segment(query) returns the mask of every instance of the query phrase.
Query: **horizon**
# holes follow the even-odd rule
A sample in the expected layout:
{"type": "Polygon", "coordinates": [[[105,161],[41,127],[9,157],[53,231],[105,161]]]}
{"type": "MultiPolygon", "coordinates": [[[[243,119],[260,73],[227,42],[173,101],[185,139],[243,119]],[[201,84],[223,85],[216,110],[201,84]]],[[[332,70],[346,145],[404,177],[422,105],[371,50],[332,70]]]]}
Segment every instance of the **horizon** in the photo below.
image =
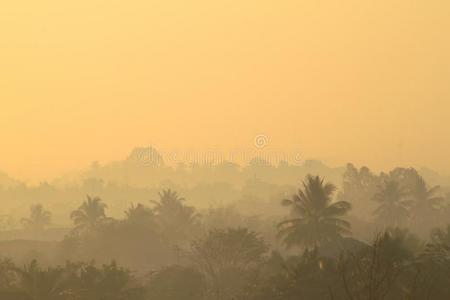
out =
{"type": "MultiPolygon", "coordinates": [[[[330,169],[345,169],[347,164],[352,164],[357,168],[366,167],[376,174],[385,173],[396,168],[413,168],[420,172],[430,172],[442,178],[449,177],[449,174],[439,172],[432,168],[426,166],[404,165],[396,165],[390,168],[383,169],[374,167],[367,164],[356,164],[351,161],[347,161],[341,164],[333,164],[319,158],[310,157],[312,158],[303,157],[300,152],[296,151],[292,152],[285,152],[264,149],[268,146],[268,143],[262,147],[254,146],[254,149],[235,149],[228,153],[216,149],[207,151],[185,150],[159,150],[152,146],[140,146],[134,147],[129,151],[127,155],[109,161],[93,160],[85,165],[56,174],[52,177],[29,179],[31,178],[16,177],[6,172],[0,168],[0,174],[5,175],[11,179],[33,186],[43,183],[50,183],[62,178],[73,175],[80,176],[82,173],[91,169],[94,164],[98,167],[112,166],[116,163],[123,163],[131,159],[135,159],[137,163],[144,167],[153,168],[151,164],[154,157],[152,157],[154,150],[156,155],[160,156],[165,167],[171,168],[175,170],[179,165],[184,165],[189,169],[193,166],[216,166],[226,162],[235,164],[241,169],[247,167],[255,159],[260,159],[273,167],[277,167],[281,163],[286,163],[292,166],[304,167],[305,163],[316,162],[330,169]],[[150,149],[151,153],[147,153],[150,149]]],[[[323,176],[325,174],[314,174],[323,176]]],[[[304,178],[299,178],[300,182],[304,178]]]]}

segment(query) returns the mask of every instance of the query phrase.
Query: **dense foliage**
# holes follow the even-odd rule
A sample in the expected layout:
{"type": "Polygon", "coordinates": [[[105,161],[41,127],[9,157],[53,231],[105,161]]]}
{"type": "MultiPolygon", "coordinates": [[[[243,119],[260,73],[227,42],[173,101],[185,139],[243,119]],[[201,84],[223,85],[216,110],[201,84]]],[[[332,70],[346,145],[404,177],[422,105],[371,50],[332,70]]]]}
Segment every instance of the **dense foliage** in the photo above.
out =
{"type": "MultiPolygon", "coordinates": [[[[448,299],[450,294],[450,226],[444,220],[448,209],[438,187],[428,187],[424,179],[413,169],[396,169],[388,174],[373,175],[368,169],[358,170],[349,164],[343,186],[335,199],[336,186],[317,176],[307,176],[296,193],[281,202],[291,210],[278,218],[247,217],[231,207],[217,207],[201,212],[173,190],[167,189],[159,192],[159,199],[133,204],[125,210],[122,218],[108,217],[108,206],[101,198],[88,196],[70,215],[74,225],[62,241],[53,245],[51,251],[46,248],[10,259],[4,254],[0,261],[0,299],[21,300],[264,300],[318,299],[345,300],[448,299]],[[360,229],[362,223],[353,209],[360,210],[362,200],[374,204],[373,209],[368,213],[373,233],[351,235],[360,229]]],[[[33,205],[28,218],[23,219],[24,230],[38,234],[46,231],[51,223],[52,214],[41,205],[33,205]]]]}

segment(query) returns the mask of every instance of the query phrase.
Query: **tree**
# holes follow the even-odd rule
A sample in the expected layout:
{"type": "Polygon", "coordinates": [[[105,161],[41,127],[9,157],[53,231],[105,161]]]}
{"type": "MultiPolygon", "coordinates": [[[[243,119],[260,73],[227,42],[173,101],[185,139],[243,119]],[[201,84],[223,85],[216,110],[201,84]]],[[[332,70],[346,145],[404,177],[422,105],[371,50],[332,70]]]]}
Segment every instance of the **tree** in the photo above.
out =
{"type": "Polygon", "coordinates": [[[149,299],[168,300],[174,300],[178,299],[189,300],[195,300],[202,299],[202,295],[204,291],[204,279],[202,274],[194,268],[176,265],[164,267],[164,268],[152,274],[147,289],[147,295],[149,299]]]}
{"type": "Polygon", "coordinates": [[[343,234],[350,234],[350,224],[341,217],[348,213],[352,206],[345,201],[332,202],[332,196],[336,189],[334,185],[330,183],[326,183],[318,176],[314,176],[308,175],[303,183],[303,188],[299,189],[298,193],[292,196],[292,199],[287,199],[283,200],[282,204],[291,208],[291,218],[278,224],[279,230],[278,236],[284,238],[284,242],[288,248],[293,246],[316,247],[325,242],[332,240],[341,238],[343,234]]]}
{"type": "Polygon", "coordinates": [[[125,212],[126,217],[126,221],[133,224],[139,224],[143,225],[148,224],[153,224],[154,218],[154,214],[152,210],[148,207],[147,207],[142,204],[138,204],[136,205],[132,204],[130,208],[126,211],[125,212]]]}
{"type": "Polygon", "coordinates": [[[43,269],[38,264],[36,260],[33,260],[22,268],[17,268],[16,271],[20,279],[19,290],[33,300],[63,300],[62,293],[64,290],[65,279],[63,275],[64,271],[61,267],[43,269]]]}
{"type": "Polygon", "coordinates": [[[128,270],[120,267],[114,262],[104,265],[100,268],[96,267],[93,263],[73,263],[67,262],[64,267],[60,266],[44,268],[40,267],[35,259],[21,268],[14,267],[18,280],[16,289],[20,298],[13,299],[42,300],[107,300],[144,300],[144,290],[136,281],[128,270]]]}
{"type": "Polygon", "coordinates": [[[185,199],[179,196],[177,192],[167,189],[159,193],[160,201],[151,201],[155,205],[152,212],[154,212],[162,235],[172,242],[177,243],[187,241],[199,228],[198,216],[195,211],[195,208],[184,204],[185,199]]]}
{"type": "Polygon", "coordinates": [[[268,248],[264,241],[255,233],[244,228],[229,228],[227,229],[218,229],[210,231],[206,236],[193,242],[191,249],[191,258],[197,268],[203,275],[206,281],[207,287],[207,299],[240,299],[245,296],[245,292],[249,291],[249,287],[254,285],[258,276],[259,269],[263,262],[268,248]]]}
{"type": "Polygon", "coordinates": [[[97,225],[103,222],[107,219],[105,212],[107,206],[99,197],[92,198],[89,196],[87,196],[87,200],[83,202],[81,206],[76,210],[72,212],[70,217],[74,222],[77,230],[86,229],[92,229],[97,225]]]}
{"type": "Polygon", "coordinates": [[[40,204],[35,204],[37,205],[32,205],[30,209],[30,217],[28,218],[23,218],[21,222],[24,225],[25,229],[35,231],[41,231],[45,229],[51,222],[51,214],[49,211],[45,210],[43,206],[40,204]]]}
{"type": "Polygon", "coordinates": [[[408,198],[409,194],[405,187],[402,187],[396,180],[385,181],[384,185],[380,186],[378,192],[374,196],[373,200],[379,202],[379,207],[374,211],[377,221],[385,226],[391,226],[396,227],[402,224],[409,216],[409,209],[412,203],[408,198]]]}
{"type": "Polygon", "coordinates": [[[375,174],[368,168],[364,166],[358,169],[354,165],[349,163],[343,176],[342,190],[337,196],[338,200],[345,200],[351,203],[352,207],[352,212],[359,217],[365,219],[369,218],[375,208],[375,204],[371,200],[376,192],[377,191],[377,187],[380,183],[380,177],[375,174]]]}
{"type": "Polygon", "coordinates": [[[321,257],[318,253],[317,249],[310,250],[306,249],[300,256],[292,256],[285,258],[274,252],[266,265],[271,264],[278,265],[276,272],[267,274],[258,286],[255,292],[250,299],[259,300],[287,300],[310,299],[343,299],[341,289],[336,288],[338,280],[336,272],[335,262],[333,259],[321,257]]]}
{"type": "Polygon", "coordinates": [[[414,202],[412,207],[411,212],[413,219],[412,225],[414,226],[416,232],[420,232],[424,236],[429,233],[430,229],[436,225],[437,218],[436,218],[439,214],[439,206],[443,199],[442,197],[436,196],[436,194],[440,187],[436,186],[429,188],[428,187],[424,179],[420,176],[418,176],[415,182],[410,189],[411,196],[414,202]]]}
{"type": "Polygon", "coordinates": [[[138,300],[143,299],[143,289],[136,285],[130,271],[118,266],[114,261],[109,264],[106,264],[99,268],[92,264],[84,264],[80,265],[78,273],[79,288],[78,289],[79,299],[92,300],[102,299],[115,300],[138,300]]]}
{"type": "Polygon", "coordinates": [[[400,277],[414,260],[414,254],[410,245],[414,237],[404,230],[394,229],[390,229],[382,233],[377,235],[371,245],[360,249],[359,251],[343,253],[338,262],[337,270],[341,278],[341,282],[348,299],[361,300],[404,299],[412,299],[410,298],[403,298],[404,293],[404,287],[399,283],[400,277]]]}

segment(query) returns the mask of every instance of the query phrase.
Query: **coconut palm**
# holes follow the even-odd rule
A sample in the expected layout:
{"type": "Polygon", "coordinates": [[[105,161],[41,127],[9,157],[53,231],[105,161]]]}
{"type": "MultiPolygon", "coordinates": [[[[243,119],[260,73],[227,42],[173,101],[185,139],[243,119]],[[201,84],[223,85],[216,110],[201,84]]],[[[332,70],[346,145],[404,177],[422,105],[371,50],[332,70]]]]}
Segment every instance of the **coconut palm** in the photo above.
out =
{"type": "Polygon", "coordinates": [[[165,208],[169,208],[171,206],[177,206],[181,203],[185,201],[185,198],[179,196],[177,192],[170,189],[166,189],[161,192],[159,192],[159,201],[151,201],[155,206],[155,211],[162,213],[165,208]]]}
{"type": "Polygon", "coordinates": [[[428,233],[432,227],[436,226],[436,218],[439,214],[439,205],[442,203],[443,199],[442,197],[436,195],[441,186],[436,186],[429,188],[423,178],[419,176],[414,184],[411,188],[411,195],[414,202],[411,211],[413,219],[414,220],[412,225],[416,228],[416,231],[420,232],[424,235],[428,233]]]}
{"type": "Polygon", "coordinates": [[[167,189],[159,193],[159,201],[151,201],[154,205],[153,210],[160,220],[164,222],[168,222],[177,221],[184,221],[188,222],[193,221],[196,217],[194,208],[184,204],[185,200],[184,198],[179,196],[177,192],[167,189]]]}
{"type": "Polygon", "coordinates": [[[127,222],[135,224],[148,224],[153,223],[154,219],[154,214],[152,210],[148,207],[147,207],[142,204],[132,204],[125,212],[127,222]]]}
{"type": "Polygon", "coordinates": [[[351,204],[345,201],[332,202],[332,196],[336,189],[334,185],[330,183],[324,183],[324,180],[318,176],[314,176],[308,175],[303,182],[303,188],[299,189],[298,193],[292,196],[292,199],[287,199],[283,200],[282,204],[291,208],[291,218],[282,222],[278,225],[279,229],[278,235],[284,239],[284,242],[288,248],[293,246],[316,247],[325,242],[341,238],[343,234],[350,234],[350,224],[341,218],[351,209],[351,204]]]}
{"type": "Polygon", "coordinates": [[[49,211],[45,210],[43,206],[40,204],[35,204],[37,205],[32,205],[30,209],[30,217],[28,218],[23,218],[21,221],[25,228],[25,229],[30,230],[37,231],[41,231],[51,223],[51,214],[49,211]]]}
{"type": "Polygon", "coordinates": [[[81,206],[76,210],[72,212],[70,216],[74,223],[77,229],[91,229],[102,222],[104,222],[107,218],[105,212],[107,205],[103,203],[101,199],[97,197],[92,198],[89,196],[87,196],[87,200],[83,202],[81,206]]]}
{"type": "Polygon", "coordinates": [[[409,198],[410,193],[395,180],[389,180],[384,183],[384,185],[378,187],[378,192],[374,195],[373,200],[380,203],[379,207],[373,212],[378,222],[386,226],[398,227],[400,225],[410,216],[409,212],[412,202],[409,198]]]}
{"type": "Polygon", "coordinates": [[[154,205],[153,211],[155,214],[155,218],[164,237],[170,237],[175,241],[181,241],[186,240],[189,236],[193,235],[198,228],[198,216],[196,213],[195,208],[184,204],[185,199],[179,196],[177,192],[168,189],[159,193],[160,201],[151,201],[154,205]]]}
{"type": "Polygon", "coordinates": [[[423,177],[418,177],[416,184],[412,187],[411,191],[411,195],[418,203],[422,208],[429,207],[434,208],[439,205],[443,198],[435,195],[441,187],[439,186],[435,186],[429,189],[423,177]]]}

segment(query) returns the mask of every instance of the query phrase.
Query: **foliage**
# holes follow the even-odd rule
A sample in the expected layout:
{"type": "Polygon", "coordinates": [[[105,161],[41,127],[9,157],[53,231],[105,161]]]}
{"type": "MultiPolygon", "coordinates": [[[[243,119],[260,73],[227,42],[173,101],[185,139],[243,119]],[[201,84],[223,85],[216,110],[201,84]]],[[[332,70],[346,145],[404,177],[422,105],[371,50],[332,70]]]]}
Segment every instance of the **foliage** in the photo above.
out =
{"type": "Polygon", "coordinates": [[[408,198],[409,194],[406,188],[400,185],[397,181],[391,180],[385,182],[382,186],[379,186],[379,190],[374,196],[373,200],[378,202],[381,205],[373,212],[379,224],[386,226],[402,226],[410,215],[409,210],[413,202],[408,198]]]}
{"type": "Polygon", "coordinates": [[[202,298],[205,285],[203,275],[198,271],[191,267],[186,267],[178,265],[174,265],[163,268],[150,276],[150,280],[146,287],[147,292],[146,292],[148,299],[163,300],[173,300],[177,299],[190,300],[197,300],[202,298]]]}
{"type": "Polygon", "coordinates": [[[291,218],[280,223],[279,226],[279,236],[283,238],[287,248],[298,245],[306,247],[316,247],[322,243],[339,238],[344,234],[350,234],[350,224],[341,218],[351,209],[351,205],[344,201],[332,202],[332,196],[337,187],[329,183],[324,183],[322,179],[318,176],[313,177],[309,175],[303,183],[303,188],[299,190],[297,194],[293,196],[291,200],[287,199],[283,201],[283,205],[291,207],[291,218]]]}
{"type": "Polygon", "coordinates": [[[171,237],[171,240],[176,244],[183,244],[195,235],[195,233],[199,231],[200,226],[198,216],[196,213],[195,208],[184,204],[185,199],[179,196],[177,192],[167,189],[159,193],[160,201],[151,201],[154,205],[153,211],[160,230],[163,237],[171,237]]]}
{"type": "Polygon", "coordinates": [[[37,232],[42,232],[51,222],[51,214],[49,211],[45,210],[43,206],[40,204],[35,204],[37,205],[32,205],[30,209],[30,214],[29,218],[24,218],[22,219],[22,223],[25,228],[25,229],[37,232]]]}
{"type": "Polygon", "coordinates": [[[92,198],[89,196],[87,196],[87,200],[83,202],[81,206],[76,210],[72,212],[70,216],[76,226],[76,230],[88,230],[92,229],[97,225],[107,219],[105,212],[107,206],[99,197],[92,198]]]}
{"type": "Polygon", "coordinates": [[[264,261],[264,257],[268,248],[264,241],[255,233],[243,228],[231,228],[227,229],[218,229],[210,231],[207,235],[202,238],[192,242],[191,258],[197,268],[203,275],[206,281],[207,287],[207,297],[220,300],[225,299],[237,299],[244,296],[249,286],[255,283],[258,276],[258,270],[264,261]]]}

